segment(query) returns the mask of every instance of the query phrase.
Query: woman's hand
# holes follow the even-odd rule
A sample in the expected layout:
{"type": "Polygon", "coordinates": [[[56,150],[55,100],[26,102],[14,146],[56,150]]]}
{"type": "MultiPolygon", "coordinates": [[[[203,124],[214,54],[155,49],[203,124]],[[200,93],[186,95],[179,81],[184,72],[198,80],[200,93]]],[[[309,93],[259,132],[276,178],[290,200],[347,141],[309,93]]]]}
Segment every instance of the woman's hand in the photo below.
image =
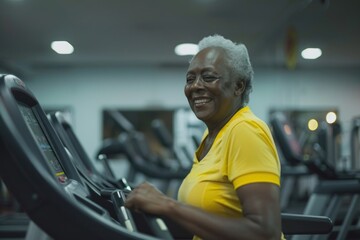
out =
{"type": "Polygon", "coordinates": [[[168,197],[161,192],[159,190],[149,183],[146,182],[141,184],[131,191],[127,198],[125,203],[125,207],[138,211],[142,211],[148,213],[158,215],[163,215],[165,214],[170,203],[172,199],[168,197]]]}

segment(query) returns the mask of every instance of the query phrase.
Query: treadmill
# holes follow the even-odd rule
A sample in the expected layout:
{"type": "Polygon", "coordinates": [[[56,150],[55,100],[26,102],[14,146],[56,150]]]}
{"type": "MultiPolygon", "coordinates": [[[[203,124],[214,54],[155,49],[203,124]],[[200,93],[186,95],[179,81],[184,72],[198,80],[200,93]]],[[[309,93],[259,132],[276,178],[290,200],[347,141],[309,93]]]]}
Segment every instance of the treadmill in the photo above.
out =
{"type": "MultiPolygon", "coordinates": [[[[103,204],[104,199],[109,199],[114,204],[119,206],[123,205],[123,199],[125,199],[128,192],[132,190],[132,188],[125,178],[116,179],[114,175],[106,171],[103,173],[97,170],[97,169],[81,144],[74,132],[71,125],[60,111],[48,113],[47,115],[48,119],[58,135],[62,143],[71,157],[79,173],[83,176],[84,180],[90,187],[93,191],[94,198],[95,202],[100,200],[99,204],[106,207],[107,203],[103,204]],[[119,196],[119,192],[118,189],[122,189],[122,195],[119,196]]],[[[144,233],[148,233],[166,239],[172,239],[172,233],[177,238],[185,239],[192,238],[192,234],[188,233],[187,231],[168,219],[167,218],[166,223],[160,218],[150,215],[142,214],[134,211],[126,210],[129,211],[138,230],[144,233]],[[169,231],[161,229],[164,225],[169,231]]],[[[110,205],[110,213],[112,207],[110,205]]],[[[119,214],[116,212],[115,216],[119,214]]],[[[107,163],[105,160],[103,163],[107,163]]]]}
{"type": "MultiPolygon", "coordinates": [[[[342,172],[338,172],[334,166],[325,159],[319,158],[304,158],[301,151],[299,142],[294,133],[291,123],[284,113],[280,112],[276,112],[271,115],[270,123],[272,127],[274,136],[277,141],[281,151],[286,159],[293,165],[301,164],[305,166],[310,173],[314,174],[318,177],[319,181],[310,196],[306,204],[303,214],[308,215],[308,214],[328,216],[335,222],[332,233],[327,236],[331,239],[343,240],[344,239],[353,239],[349,237],[355,234],[355,239],[359,239],[359,230],[360,230],[358,210],[360,205],[360,172],[356,171],[342,172]],[[343,216],[341,213],[344,211],[343,216]]],[[[292,239],[296,240],[323,239],[328,237],[324,235],[322,238],[311,236],[296,236],[292,239]]]]}
{"type": "Polygon", "coordinates": [[[23,82],[17,77],[10,75],[0,75],[0,154],[1,158],[0,165],[0,171],[1,177],[32,221],[48,236],[55,239],[168,239],[172,239],[164,222],[153,216],[149,216],[149,219],[154,218],[158,227],[163,233],[159,236],[142,233],[138,229],[130,211],[123,206],[126,195],[126,189],[115,189],[108,195],[108,199],[97,191],[97,186],[92,184],[81,172],[65,149],[36,98],[23,82]]]}

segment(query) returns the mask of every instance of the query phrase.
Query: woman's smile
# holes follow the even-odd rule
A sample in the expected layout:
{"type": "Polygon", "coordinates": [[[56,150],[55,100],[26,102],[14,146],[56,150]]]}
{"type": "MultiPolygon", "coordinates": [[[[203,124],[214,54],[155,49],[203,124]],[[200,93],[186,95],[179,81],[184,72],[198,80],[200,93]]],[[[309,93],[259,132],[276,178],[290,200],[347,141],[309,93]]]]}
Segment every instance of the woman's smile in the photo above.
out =
{"type": "Polygon", "coordinates": [[[198,99],[194,99],[193,102],[193,103],[195,107],[200,107],[204,105],[205,105],[211,101],[211,99],[209,98],[196,98],[198,99]]]}

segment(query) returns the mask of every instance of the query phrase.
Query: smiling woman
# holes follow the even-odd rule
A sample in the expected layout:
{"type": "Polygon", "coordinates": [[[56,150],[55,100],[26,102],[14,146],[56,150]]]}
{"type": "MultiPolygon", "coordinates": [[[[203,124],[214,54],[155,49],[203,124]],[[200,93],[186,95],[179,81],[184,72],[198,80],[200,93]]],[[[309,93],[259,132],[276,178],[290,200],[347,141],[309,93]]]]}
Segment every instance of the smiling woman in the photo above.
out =
{"type": "Polygon", "coordinates": [[[280,175],[280,164],[273,138],[267,125],[253,114],[250,108],[247,104],[252,87],[253,72],[246,47],[242,44],[237,44],[218,35],[214,35],[203,39],[199,44],[199,51],[191,61],[186,76],[186,82],[184,91],[192,110],[198,118],[204,122],[207,127],[199,147],[195,152],[192,169],[183,182],[179,190],[178,201],[165,196],[151,185],[147,183],[140,185],[130,194],[126,203],[127,207],[163,216],[170,218],[194,234],[194,239],[282,239],[279,197],[280,175]]]}

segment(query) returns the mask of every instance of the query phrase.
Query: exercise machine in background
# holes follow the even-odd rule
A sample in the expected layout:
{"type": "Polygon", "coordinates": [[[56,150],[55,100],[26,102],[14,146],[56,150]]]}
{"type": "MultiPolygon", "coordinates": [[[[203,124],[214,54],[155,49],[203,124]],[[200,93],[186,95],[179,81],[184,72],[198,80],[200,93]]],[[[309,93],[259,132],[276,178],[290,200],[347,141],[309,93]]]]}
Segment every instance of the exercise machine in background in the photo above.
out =
{"type": "MultiPolygon", "coordinates": [[[[190,169],[190,167],[184,168],[180,159],[171,154],[160,155],[152,151],[150,147],[150,143],[143,132],[136,130],[134,126],[123,114],[118,111],[108,111],[107,113],[113,120],[121,131],[116,138],[105,139],[97,153],[98,156],[106,155],[105,159],[120,160],[127,160],[130,166],[129,170],[126,177],[130,183],[137,184],[142,181],[147,180],[151,182],[159,188],[163,192],[169,196],[176,197],[179,185],[190,169]]],[[[114,172],[120,171],[114,167],[111,169],[114,172]]],[[[172,153],[169,149],[166,149],[168,153],[172,153]]],[[[112,166],[117,166],[113,163],[112,166]]]]}
{"type": "MultiPolygon", "coordinates": [[[[305,166],[309,174],[314,175],[319,179],[305,206],[303,212],[305,214],[323,215],[327,216],[333,220],[335,225],[332,233],[328,235],[318,236],[294,236],[294,239],[335,239],[339,240],[348,239],[358,239],[360,231],[360,219],[359,215],[360,199],[360,173],[352,171],[346,172],[343,171],[339,172],[335,167],[332,160],[329,161],[320,154],[305,155],[303,154],[299,140],[296,135],[291,123],[284,113],[280,112],[276,112],[271,115],[270,121],[274,136],[280,150],[288,165],[293,166],[305,166]]],[[[286,184],[287,179],[285,177],[282,184],[286,184]]]]}

